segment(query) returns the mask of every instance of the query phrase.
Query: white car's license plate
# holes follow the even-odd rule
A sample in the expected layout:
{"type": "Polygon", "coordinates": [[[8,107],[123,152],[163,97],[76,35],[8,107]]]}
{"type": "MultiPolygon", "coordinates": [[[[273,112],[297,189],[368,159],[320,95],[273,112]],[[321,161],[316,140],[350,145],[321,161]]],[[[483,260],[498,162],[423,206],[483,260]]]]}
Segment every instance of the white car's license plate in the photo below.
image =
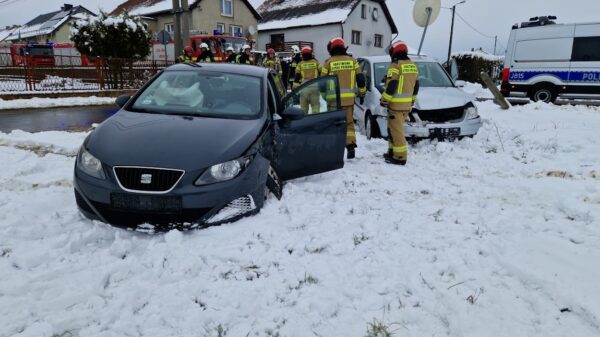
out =
{"type": "Polygon", "coordinates": [[[429,136],[434,138],[438,138],[455,137],[460,136],[460,130],[459,126],[454,128],[435,128],[429,129],[429,136]]]}

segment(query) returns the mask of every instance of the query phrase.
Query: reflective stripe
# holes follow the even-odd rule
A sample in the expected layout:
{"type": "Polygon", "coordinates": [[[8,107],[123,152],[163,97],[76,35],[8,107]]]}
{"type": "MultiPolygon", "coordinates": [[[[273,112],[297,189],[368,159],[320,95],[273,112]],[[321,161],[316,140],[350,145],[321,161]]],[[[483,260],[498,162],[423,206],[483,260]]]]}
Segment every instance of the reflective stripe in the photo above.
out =
{"type": "Polygon", "coordinates": [[[403,146],[397,147],[393,146],[392,149],[394,153],[404,153],[409,152],[406,150],[408,150],[407,146],[403,146]]]}
{"type": "Polygon", "coordinates": [[[322,69],[322,73],[323,75],[327,75],[329,73],[328,68],[324,67],[322,69]]]}
{"type": "Polygon", "coordinates": [[[394,97],[389,100],[390,102],[399,103],[412,103],[413,100],[412,97],[406,98],[398,98],[394,97]]]}
{"type": "Polygon", "coordinates": [[[382,96],[382,98],[386,101],[388,101],[392,99],[392,96],[386,93],[385,92],[382,96]]]}
{"type": "Polygon", "coordinates": [[[351,84],[350,89],[354,89],[355,85],[355,71],[352,71],[351,74],[351,84]]]}
{"type": "Polygon", "coordinates": [[[343,93],[339,96],[343,98],[349,98],[347,97],[354,98],[355,96],[356,95],[352,92],[353,93],[343,93]]]}
{"type": "Polygon", "coordinates": [[[392,77],[394,75],[399,75],[400,73],[401,72],[397,69],[393,68],[389,68],[388,73],[388,77],[392,77]]]}
{"type": "Polygon", "coordinates": [[[355,132],[353,131],[348,131],[346,135],[346,136],[351,137],[355,137],[355,132]]]}

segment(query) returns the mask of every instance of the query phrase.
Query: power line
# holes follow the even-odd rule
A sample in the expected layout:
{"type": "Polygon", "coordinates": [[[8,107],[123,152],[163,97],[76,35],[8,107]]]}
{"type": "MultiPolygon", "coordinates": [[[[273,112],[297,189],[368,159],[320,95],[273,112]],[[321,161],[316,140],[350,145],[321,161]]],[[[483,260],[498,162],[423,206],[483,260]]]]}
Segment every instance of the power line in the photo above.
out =
{"type": "Polygon", "coordinates": [[[0,0],[0,7],[4,7],[14,3],[18,2],[18,0],[0,0]]]}
{"type": "Polygon", "coordinates": [[[468,22],[457,12],[456,15],[468,26],[473,30],[479,34],[487,38],[494,39],[495,39],[495,36],[490,36],[483,33],[478,30],[472,25],[468,22]]]}

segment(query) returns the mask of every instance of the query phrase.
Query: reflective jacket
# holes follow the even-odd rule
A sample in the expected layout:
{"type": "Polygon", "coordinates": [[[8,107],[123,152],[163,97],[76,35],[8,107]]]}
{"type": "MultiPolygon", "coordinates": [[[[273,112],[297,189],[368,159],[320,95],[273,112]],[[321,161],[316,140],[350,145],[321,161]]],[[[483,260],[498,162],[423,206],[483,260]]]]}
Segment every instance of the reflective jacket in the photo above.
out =
{"type": "Polygon", "coordinates": [[[273,72],[278,75],[281,76],[283,72],[282,69],[281,64],[279,60],[275,58],[271,59],[267,58],[263,61],[263,67],[268,68],[273,72]]]}
{"type": "Polygon", "coordinates": [[[237,56],[234,52],[234,54],[229,55],[226,60],[225,62],[228,63],[236,63],[236,60],[237,56]]]}
{"type": "Polygon", "coordinates": [[[386,77],[385,89],[380,101],[387,103],[389,110],[398,111],[411,111],[414,102],[418,93],[418,67],[409,59],[407,60],[399,60],[391,64],[388,70],[386,77]]]}
{"type": "Polygon", "coordinates": [[[198,62],[210,63],[215,61],[211,51],[207,51],[205,52],[204,52],[198,56],[198,62]]]}
{"type": "Polygon", "coordinates": [[[295,54],[292,59],[290,65],[290,73],[288,78],[288,82],[292,83],[295,79],[295,72],[298,64],[302,61],[302,57],[301,54],[295,54]]]}
{"type": "Polygon", "coordinates": [[[308,60],[304,60],[299,63],[296,68],[295,71],[294,85],[298,86],[305,82],[317,78],[321,74],[322,68],[320,64],[315,58],[308,60]]]}
{"type": "Polygon", "coordinates": [[[183,54],[177,57],[179,58],[176,59],[176,63],[193,63],[197,62],[197,58],[193,56],[191,56],[191,57],[186,54],[183,54]]]}
{"type": "Polygon", "coordinates": [[[358,93],[359,97],[364,97],[366,93],[366,81],[360,67],[355,59],[348,55],[335,55],[326,60],[321,72],[322,76],[331,75],[337,75],[340,89],[341,105],[345,107],[354,105],[356,87],[358,86],[358,93]]]}
{"type": "Polygon", "coordinates": [[[250,60],[249,56],[244,53],[241,54],[236,56],[236,63],[239,64],[248,64],[252,65],[254,64],[252,60],[250,60]]]}

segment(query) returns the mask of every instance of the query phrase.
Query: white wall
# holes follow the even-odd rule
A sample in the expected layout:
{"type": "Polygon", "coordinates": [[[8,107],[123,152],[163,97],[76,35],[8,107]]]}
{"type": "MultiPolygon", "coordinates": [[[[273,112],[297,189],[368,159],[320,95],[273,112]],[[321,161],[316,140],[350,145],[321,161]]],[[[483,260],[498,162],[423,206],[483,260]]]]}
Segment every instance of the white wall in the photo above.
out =
{"type": "Polygon", "coordinates": [[[329,57],[327,50],[327,43],[333,38],[342,35],[340,23],[322,26],[308,27],[292,28],[281,30],[259,31],[257,45],[255,49],[264,51],[266,48],[266,44],[270,43],[271,39],[271,34],[284,34],[284,38],[285,42],[296,41],[303,41],[312,42],[315,55],[318,61],[322,63],[329,57]]]}
{"type": "Polygon", "coordinates": [[[344,39],[349,46],[349,52],[352,52],[354,57],[364,56],[385,55],[385,48],[390,45],[392,38],[392,31],[389,23],[380,4],[369,0],[362,0],[354,10],[344,24],[344,39]],[[352,30],[362,31],[361,45],[356,45],[352,44],[352,30]],[[383,35],[382,48],[376,47],[374,45],[375,34],[383,35]],[[367,5],[367,19],[361,19],[361,4],[367,5]],[[372,12],[375,7],[379,14],[378,20],[374,21],[372,17],[372,12]]]}

